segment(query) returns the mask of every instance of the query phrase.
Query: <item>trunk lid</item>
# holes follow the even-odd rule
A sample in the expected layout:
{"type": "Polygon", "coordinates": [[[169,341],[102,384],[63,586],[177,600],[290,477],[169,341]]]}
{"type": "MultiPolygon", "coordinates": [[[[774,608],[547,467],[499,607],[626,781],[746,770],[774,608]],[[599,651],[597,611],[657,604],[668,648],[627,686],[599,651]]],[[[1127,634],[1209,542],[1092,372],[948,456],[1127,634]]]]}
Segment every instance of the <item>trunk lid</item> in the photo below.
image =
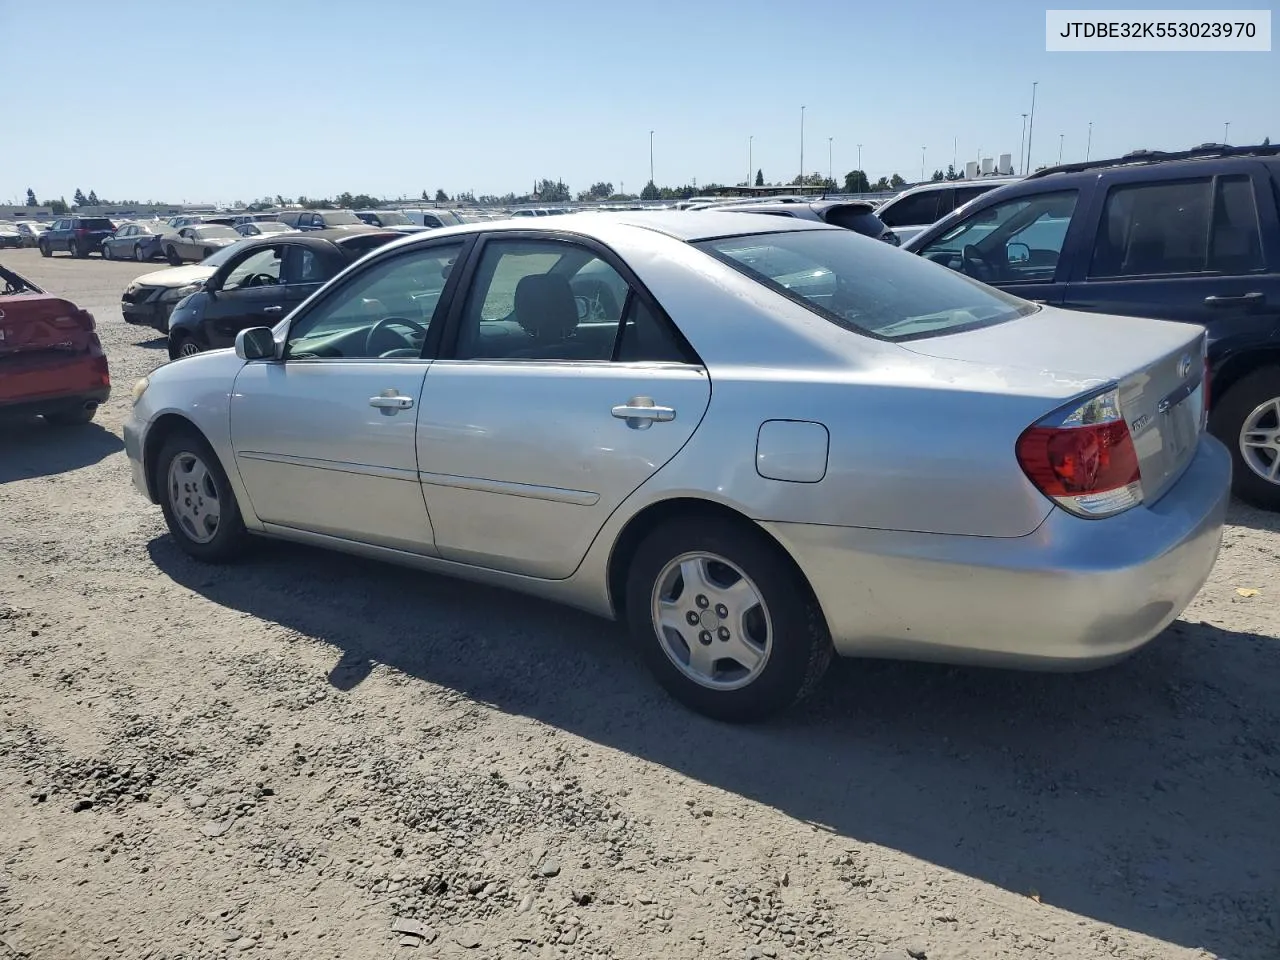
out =
{"type": "Polygon", "coordinates": [[[93,316],[67,300],[45,294],[22,294],[0,298],[0,359],[39,353],[82,353],[90,350],[96,339],[93,316]]]}
{"type": "MultiPolygon", "coordinates": [[[[1047,307],[1029,316],[983,329],[902,343],[904,347],[920,355],[1026,371],[1077,381],[1080,394],[1115,382],[1119,389],[1120,405],[1138,455],[1144,502],[1153,503],[1174,483],[1192,459],[1205,425],[1205,329],[1199,325],[1139,318],[1083,313],[1047,307]]],[[[1062,405],[1058,401],[1046,414],[1062,405]]]]}

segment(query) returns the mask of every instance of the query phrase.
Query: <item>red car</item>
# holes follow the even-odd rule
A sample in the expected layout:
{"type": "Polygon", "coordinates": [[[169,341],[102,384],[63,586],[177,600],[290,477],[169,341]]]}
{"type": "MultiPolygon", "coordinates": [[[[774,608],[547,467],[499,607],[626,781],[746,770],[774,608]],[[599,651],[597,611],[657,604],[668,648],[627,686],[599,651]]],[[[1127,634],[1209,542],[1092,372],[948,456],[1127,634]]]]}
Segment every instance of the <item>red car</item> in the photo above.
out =
{"type": "Polygon", "coordinates": [[[60,425],[88,423],[111,392],[107,359],[95,330],[94,316],[69,301],[46,293],[26,279],[0,265],[0,415],[42,415],[47,422],[60,425]]]}

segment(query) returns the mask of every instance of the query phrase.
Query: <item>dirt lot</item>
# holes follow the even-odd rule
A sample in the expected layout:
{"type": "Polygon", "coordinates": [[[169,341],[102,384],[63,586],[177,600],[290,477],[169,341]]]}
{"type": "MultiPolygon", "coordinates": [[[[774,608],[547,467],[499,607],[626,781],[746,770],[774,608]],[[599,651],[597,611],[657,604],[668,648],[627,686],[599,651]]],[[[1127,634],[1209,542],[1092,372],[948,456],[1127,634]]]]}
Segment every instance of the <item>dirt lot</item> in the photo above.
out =
{"type": "Polygon", "coordinates": [[[119,433],[133,380],[164,360],[163,341],[121,322],[118,296],[140,265],[3,253],[4,263],[97,314],[117,391],[94,425],[57,431],[35,421],[0,429],[0,960],[254,957],[360,960],[397,957],[830,958],[1220,958],[1276,960],[1280,951],[1280,521],[1236,507],[1215,575],[1181,621],[1124,665],[1091,674],[1042,676],[883,663],[839,663],[811,706],[767,727],[727,728],[687,713],[660,695],[612,625],[521,597],[312,550],[271,544],[236,569],[202,568],[172,546],[158,512],[131,489],[119,433]]]}

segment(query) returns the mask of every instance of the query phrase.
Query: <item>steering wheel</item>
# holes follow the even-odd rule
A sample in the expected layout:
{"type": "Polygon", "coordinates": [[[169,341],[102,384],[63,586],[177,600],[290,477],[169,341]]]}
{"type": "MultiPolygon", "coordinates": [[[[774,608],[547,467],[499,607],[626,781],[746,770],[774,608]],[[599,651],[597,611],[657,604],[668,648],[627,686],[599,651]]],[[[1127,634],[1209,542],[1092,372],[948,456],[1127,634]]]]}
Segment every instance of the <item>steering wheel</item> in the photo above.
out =
{"type": "Polygon", "coordinates": [[[994,278],[994,272],[991,266],[980,255],[976,246],[972,244],[967,244],[962,248],[961,259],[961,272],[973,278],[983,282],[991,282],[994,278]]]}
{"type": "MultiPolygon", "coordinates": [[[[420,333],[425,339],[427,332],[426,326],[417,321],[402,317],[391,316],[380,319],[371,327],[366,337],[365,350],[365,355],[371,357],[379,356],[382,351],[376,349],[378,336],[384,336],[384,331],[388,331],[391,326],[398,325],[420,333]]],[[[401,342],[396,347],[404,346],[413,347],[412,341],[398,333],[396,335],[401,342]]]]}
{"type": "Polygon", "coordinates": [[[250,275],[240,286],[247,287],[273,286],[278,284],[277,278],[269,274],[261,273],[250,275]]]}

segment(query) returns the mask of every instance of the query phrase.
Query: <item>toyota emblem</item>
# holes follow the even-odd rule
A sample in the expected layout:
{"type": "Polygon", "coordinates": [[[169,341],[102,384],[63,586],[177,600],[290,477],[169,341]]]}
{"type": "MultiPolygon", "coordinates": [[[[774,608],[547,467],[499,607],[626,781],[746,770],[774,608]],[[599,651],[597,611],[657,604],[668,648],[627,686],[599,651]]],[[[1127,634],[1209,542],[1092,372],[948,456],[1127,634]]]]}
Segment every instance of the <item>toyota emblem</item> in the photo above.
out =
{"type": "Polygon", "coordinates": [[[1192,367],[1192,356],[1188,354],[1179,359],[1177,370],[1179,378],[1184,379],[1190,374],[1192,367]]]}

